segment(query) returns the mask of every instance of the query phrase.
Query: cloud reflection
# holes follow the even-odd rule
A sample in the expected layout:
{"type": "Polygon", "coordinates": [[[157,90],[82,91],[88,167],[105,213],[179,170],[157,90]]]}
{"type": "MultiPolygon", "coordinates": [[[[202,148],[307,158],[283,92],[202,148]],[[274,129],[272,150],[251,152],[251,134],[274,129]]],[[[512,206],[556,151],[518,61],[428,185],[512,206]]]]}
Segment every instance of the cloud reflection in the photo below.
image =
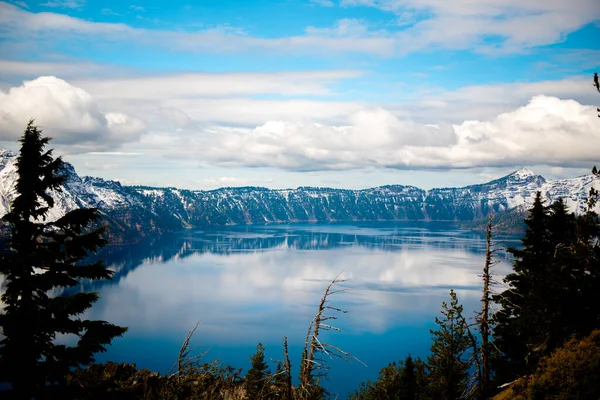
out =
{"type": "MultiPolygon", "coordinates": [[[[236,340],[251,336],[275,340],[283,335],[302,334],[315,311],[317,304],[328,281],[341,271],[349,281],[343,284],[351,290],[334,296],[335,304],[351,311],[338,322],[345,330],[355,332],[380,332],[413,320],[432,317],[438,313],[441,301],[447,299],[449,288],[455,288],[467,310],[474,309],[480,297],[480,273],[483,263],[484,242],[480,235],[440,225],[390,224],[382,226],[307,225],[303,227],[273,226],[225,230],[220,232],[192,232],[176,235],[123,254],[113,254],[107,258],[117,271],[114,283],[94,288],[101,291],[102,300],[87,314],[93,318],[98,318],[129,326],[132,332],[143,332],[157,335],[176,332],[182,335],[198,320],[202,320],[202,333],[210,342],[236,340]]],[[[509,264],[503,263],[496,268],[499,275],[506,272],[509,264]]]]}

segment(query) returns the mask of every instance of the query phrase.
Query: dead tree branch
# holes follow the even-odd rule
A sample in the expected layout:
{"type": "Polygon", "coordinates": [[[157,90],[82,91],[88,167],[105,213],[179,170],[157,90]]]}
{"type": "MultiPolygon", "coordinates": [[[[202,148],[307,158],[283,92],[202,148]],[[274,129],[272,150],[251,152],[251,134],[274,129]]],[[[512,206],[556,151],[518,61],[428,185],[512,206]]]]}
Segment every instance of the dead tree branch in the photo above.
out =
{"type": "Polygon", "coordinates": [[[340,278],[342,271],[327,286],[319,304],[317,313],[310,323],[307,331],[300,369],[300,394],[301,398],[309,398],[313,396],[319,384],[320,378],[325,376],[328,368],[326,361],[318,356],[325,355],[330,359],[339,358],[349,362],[355,360],[363,364],[359,359],[335,346],[321,341],[318,335],[323,331],[342,331],[338,328],[324,321],[336,320],[337,316],[328,314],[328,312],[336,312],[345,314],[348,311],[328,305],[330,295],[346,291],[349,289],[332,290],[332,286],[348,281],[340,278]]]}

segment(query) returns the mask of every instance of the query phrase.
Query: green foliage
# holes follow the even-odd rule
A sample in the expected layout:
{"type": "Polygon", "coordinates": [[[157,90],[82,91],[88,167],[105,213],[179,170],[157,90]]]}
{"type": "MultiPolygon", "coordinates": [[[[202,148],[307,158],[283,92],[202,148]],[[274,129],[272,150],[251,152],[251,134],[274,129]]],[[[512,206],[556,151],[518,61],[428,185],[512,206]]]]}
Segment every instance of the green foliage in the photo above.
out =
{"type": "Polygon", "coordinates": [[[178,380],[173,380],[171,376],[164,376],[146,369],[138,370],[134,364],[118,364],[110,361],[105,364],[93,364],[84,369],[77,369],[67,376],[67,384],[70,390],[68,397],[59,397],[77,400],[98,400],[111,399],[134,400],[177,400],[182,399],[241,400],[247,398],[244,391],[242,381],[239,377],[239,370],[229,366],[224,366],[217,361],[209,363],[200,364],[196,370],[189,370],[178,380]]]}
{"type": "Polygon", "coordinates": [[[359,388],[350,395],[350,399],[359,400],[403,400],[428,399],[427,392],[428,379],[426,375],[425,365],[418,357],[414,362],[409,353],[405,360],[401,361],[397,364],[394,362],[385,367],[380,372],[377,381],[369,381],[361,383],[359,388]]]}
{"type": "Polygon", "coordinates": [[[113,399],[117,400],[136,399],[159,399],[162,388],[167,381],[157,373],[146,370],[137,370],[135,364],[118,364],[111,361],[104,364],[93,364],[84,369],[77,369],[67,376],[66,383],[71,389],[69,393],[72,399],[87,400],[113,399]]]}
{"type": "Polygon", "coordinates": [[[292,400],[293,396],[292,386],[291,365],[289,357],[289,351],[287,337],[283,337],[283,351],[284,361],[276,361],[276,365],[277,365],[275,374],[273,378],[273,393],[279,398],[288,400],[292,400]]]}
{"type": "Polygon", "coordinates": [[[600,311],[596,306],[600,298],[600,249],[598,245],[598,217],[593,210],[598,194],[592,189],[584,214],[578,218],[568,211],[565,203],[561,199],[548,206],[543,203],[539,192],[526,221],[528,228],[522,241],[523,249],[509,249],[515,258],[513,270],[504,280],[509,288],[493,298],[502,308],[495,316],[496,324],[494,331],[496,349],[500,351],[494,361],[498,383],[510,381],[523,374],[532,372],[541,357],[548,355],[572,335],[581,336],[586,335],[600,325],[600,311]]]}
{"type": "Polygon", "coordinates": [[[246,376],[246,385],[247,397],[251,399],[261,399],[266,398],[265,388],[269,386],[270,374],[269,368],[265,360],[265,349],[261,343],[258,343],[256,353],[250,357],[251,367],[246,376]]]}
{"type": "Polygon", "coordinates": [[[404,367],[400,379],[400,384],[399,399],[406,400],[415,399],[418,392],[418,386],[417,382],[416,367],[409,353],[404,363],[404,367]]]}
{"type": "Polygon", "coordinates": [[[452,400],[461,398],[466,391],[468,383],[468,372],[470,364],[466,356],[470,346],[468,334],[462,318],[463,307],[459,303],[455,292],[451,289],[449,306],[446,302],[442,302],[442,319],[436,317],[435,321],[440,327],[436,330],[431,330],[433,341],[430,355],[427,362],[430,373],[430,388],[433,399],[443,399],[452,400]]]}
{"type": "Polygon", "coordinates": [[[41,137],[41,131],[30,122],[20,140],[21,148],[17,163],[16,197],[11,206],[11,210],[3,219],[10,227],[11,235],[8,241],[8,252],[0,256],[0,271],[6,278],[5,293],[1,296],[5,306],[0,321],[4,337],[0,343],[0,381],[10,382],[15,396],[19,398],[42,397],[46,391],[52,391],[64,386],[65,377],[71,368],[94,362],[94,353],[103,351],[114,337],[122,335],[127,329],[101,321],[82,320],[79,316],[98,299],[97,293],[78,293],[68,296],[54,296],[53,292],[77,285],[81,279],[110,279],[112,272],[105,268],[101,261],[88,264],[83,263],[84,257],[105,245],[104,228],[89,230],[89,226],[98,220],[97,209],[77,209],[52,222],[46,221],[47,212],[54,206],[52,191],[59,190],[64,178],[62,174],[63,163],[60,157],[53,159],[51,150],[43,152],[50,138],[41,137]],[[77,340],[74,346],[56,343],[57,333],[77,340]]]}

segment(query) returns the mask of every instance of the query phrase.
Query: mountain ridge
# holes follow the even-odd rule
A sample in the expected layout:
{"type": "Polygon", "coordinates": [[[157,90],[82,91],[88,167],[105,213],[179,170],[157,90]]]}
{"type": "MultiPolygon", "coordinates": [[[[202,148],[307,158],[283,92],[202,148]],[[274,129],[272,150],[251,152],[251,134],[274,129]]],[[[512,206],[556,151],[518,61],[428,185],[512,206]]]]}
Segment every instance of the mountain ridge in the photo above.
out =
{"type": "MultiPolygon", "coordinates": [[[[426,190],[410,185],[387,185],[357,190],[301,186],[295,189],[270,189],[256,186],[226,187],[210,190],[191,190],[172,187],[128,186],[116,181],[87,176],[80,177],[72,165],[66,163],[64,172],[66,177],[62,191],[54,193],[55,206],[49,212],[48,219],[56,219],[75,208],[94,207],[100,210],[104,223],[111,226],[109,240],[113,243],[136,242],[147,236],[193,227],[208,228],[231,225],[278,223],[389,220],[442,220],[470,223],[486,218],[490,214],[502,215],[515,210],[522,211],[530,206],[537,190],[548,202],[563,197],[572,212],[581,213],[590,187],[600,190],[600,179],[590,174],[575,178],[549,181],[527,168],[521,168],[503,177],[484,183],[457,188],[435,188],[426,190]]],[[[7,213],[14,195],[14,185],[16,181],[16,153],[0,149],[0,216],[7,213]]]]}

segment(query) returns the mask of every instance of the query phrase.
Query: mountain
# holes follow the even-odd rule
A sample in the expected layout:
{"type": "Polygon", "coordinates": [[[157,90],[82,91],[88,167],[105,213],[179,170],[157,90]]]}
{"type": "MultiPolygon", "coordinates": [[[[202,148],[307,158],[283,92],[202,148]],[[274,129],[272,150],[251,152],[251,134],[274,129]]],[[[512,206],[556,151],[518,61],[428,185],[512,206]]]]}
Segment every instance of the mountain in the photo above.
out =
{"type": "MultiPolygon", "coordinates": [[[[112,243],[135,242],[146,236],[192,227],[208,228],[229,225],[274,223],[350,221],[363,220],[448,220],[468,223],[480,220],[491,214],[504,214],[525,211],[531,204],[536,192],[540,190],[548,202],[563,197],[571,210],[580,213],[590,188],[600,189],[600,179],[591,174],[571,179],[549,181],[525,168],[491,182],[459,188],[440,188],[425,190],[412,186],[394,185],[358,190],[306,187],[291,189],[274,190],[258,187],[223,188],[209,191],[122,185],[118,182],[91,177],[80,177],[70,163],[65,166],[66,179],[62,191],[53,194],[56,203],[48,217],[55,220],[68,211],[81,207],[97,207],[101,212],[105,223],[110,224],[110,239],[112,243]]],[[[16,154],[6,150],[0,150],[0,216],[7,213],[14,195],[16,154]]]]}

